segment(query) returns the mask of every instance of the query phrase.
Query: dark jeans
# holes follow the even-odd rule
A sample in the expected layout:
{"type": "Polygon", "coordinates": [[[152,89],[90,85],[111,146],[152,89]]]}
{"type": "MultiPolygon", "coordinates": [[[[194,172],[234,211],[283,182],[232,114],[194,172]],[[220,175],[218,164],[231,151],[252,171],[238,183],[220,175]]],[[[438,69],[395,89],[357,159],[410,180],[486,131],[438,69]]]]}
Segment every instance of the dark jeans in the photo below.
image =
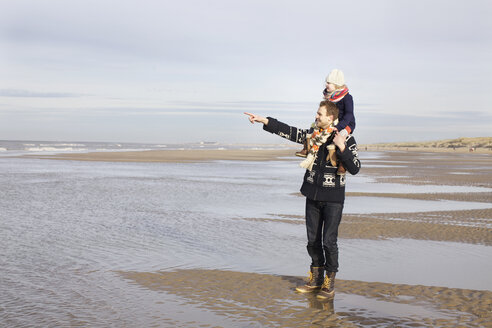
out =
{"type": "Polygon", "coordinates": [[[306,223],[308,242],[307,249],[312,261],[312,266],[317,267],[325,267],[326,271],[331,272],[338,272],[338,248],[337,244],[338,230],[342,215],[343,204],[339,203],[333,203],[321,201],[314,201],[306,198],[306,223]]]}

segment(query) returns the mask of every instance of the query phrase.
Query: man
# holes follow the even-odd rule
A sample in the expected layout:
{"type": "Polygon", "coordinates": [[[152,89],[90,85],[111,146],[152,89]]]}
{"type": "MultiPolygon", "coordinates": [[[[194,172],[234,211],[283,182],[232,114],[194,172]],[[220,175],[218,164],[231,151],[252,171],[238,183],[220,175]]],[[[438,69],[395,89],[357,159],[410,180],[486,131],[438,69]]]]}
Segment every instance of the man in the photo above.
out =
{"type": "Polygon", "coordinates": [[[337,244],[338,230],[342,215],[342,211],[345,197],[345,174],[337,174],[337,161],[341,162],[350,174],[357,174],[360,167],[355,140],[352,135],[344,136],[333,130],[338,118],[338,109],[334,103],[327,101],[322,101],[316,114],[316,126],[312,132],[306,129],[300,129],[288,125],[270,117],[264,117],[246,112],[251,123],[258,122],[265,124],[262,129],[301,144],[309,137],[310,149],[307,157],[300,165],[306,169],[301,191],[306,198],[305,216],[308,240],[307,249],[312,261],[310,268],[308,283],[295,289],[300,292],[305,293],[319,291],[317,297],[323,299],[329,299],[334,297],[334,290],[335,276],[338,269],[338,248],[337,244]]]}

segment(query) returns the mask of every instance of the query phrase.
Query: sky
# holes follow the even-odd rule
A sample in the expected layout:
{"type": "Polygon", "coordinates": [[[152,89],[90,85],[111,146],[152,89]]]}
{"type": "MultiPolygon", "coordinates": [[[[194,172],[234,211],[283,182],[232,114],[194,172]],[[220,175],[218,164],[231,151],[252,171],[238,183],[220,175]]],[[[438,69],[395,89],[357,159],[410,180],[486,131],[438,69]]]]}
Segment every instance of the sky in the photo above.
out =
{"type": "Polygon", "coordinates": [[[225,0],[155,0],[1,0],[0,5],[0,140],[87,141],[181,143],[205,141],[227,143],[282,143],[282,139],[263,131],[260,124],[250,125],[243,111],[273,117],[296,127],[307,128],[314,119],[327,75],[334,68],[341,69],[354,100],[354,109],[357,125],[354,134],[359,144],[405,141],[420,141],[492,135],[492,1],[384,0],[331,1],[327,0],[297,1],[249,0],[240,2],[225,0]]]}

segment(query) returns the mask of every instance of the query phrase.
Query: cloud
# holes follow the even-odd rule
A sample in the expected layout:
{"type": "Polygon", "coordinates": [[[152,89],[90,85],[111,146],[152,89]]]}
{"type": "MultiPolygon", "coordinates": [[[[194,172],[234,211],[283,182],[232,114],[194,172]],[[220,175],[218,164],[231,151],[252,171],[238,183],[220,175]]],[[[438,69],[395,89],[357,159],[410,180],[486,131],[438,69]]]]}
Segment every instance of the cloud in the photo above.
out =
{"type": "Polygon", "coordinates": [[[15,89],[0,89],[0,97],[28,98],[64,98],[79,97],[83,94],[68,93],[56,92],[40,92],[27,90],[15,89]]]}

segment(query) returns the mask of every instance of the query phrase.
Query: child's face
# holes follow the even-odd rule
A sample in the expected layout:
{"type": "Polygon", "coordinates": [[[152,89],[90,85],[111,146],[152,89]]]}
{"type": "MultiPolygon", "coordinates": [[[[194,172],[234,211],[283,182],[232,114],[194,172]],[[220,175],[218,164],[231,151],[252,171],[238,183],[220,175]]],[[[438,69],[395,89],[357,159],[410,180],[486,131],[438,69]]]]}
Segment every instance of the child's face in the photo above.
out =
{"type": "Polygon", "coordinates": [[[327,82],[326,83],[326,89],[330,92],[332,92],[336,90],[336,88],[334,84],[327,82]]]}

